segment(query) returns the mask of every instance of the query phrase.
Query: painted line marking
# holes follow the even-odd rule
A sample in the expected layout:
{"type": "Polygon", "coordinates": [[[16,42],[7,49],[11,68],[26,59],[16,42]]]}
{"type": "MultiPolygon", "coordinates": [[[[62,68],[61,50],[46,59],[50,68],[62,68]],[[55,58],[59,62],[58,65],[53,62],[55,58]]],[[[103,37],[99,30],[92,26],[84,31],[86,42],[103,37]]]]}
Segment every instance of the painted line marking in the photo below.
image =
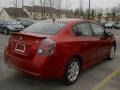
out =
{"type": "Polygon", "coordinates": [[[91,89],[94,90],[103,90],[100,88],[102,88],[111,80],[120,72],[120,67],[112,73],[101,82],[91,89]]]}

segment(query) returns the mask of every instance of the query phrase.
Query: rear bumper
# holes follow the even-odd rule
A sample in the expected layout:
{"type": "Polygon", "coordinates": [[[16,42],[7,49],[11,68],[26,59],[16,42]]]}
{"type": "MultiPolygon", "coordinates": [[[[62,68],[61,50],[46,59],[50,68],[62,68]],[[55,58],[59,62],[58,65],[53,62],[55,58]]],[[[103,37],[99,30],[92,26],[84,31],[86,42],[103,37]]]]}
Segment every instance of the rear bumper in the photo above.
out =
{"type": "Polygon", "coordinates": [[[60,73],[60,69],[58,69],[58,66],[54,64],[53,63],[52,61],[50,64],[49,60],[50,61],[48,58],[44,57],[37,56],[32,60],[26,60],[22,58],[20,58],[10,54],[9,52],[5,51],[4,57],[5,59],[5,63],[9,66],[18,70],[27,74],[31,74],[29,75],[45,78],[60,78],[61,80],[62,76],[62,73],[60,73]]]}

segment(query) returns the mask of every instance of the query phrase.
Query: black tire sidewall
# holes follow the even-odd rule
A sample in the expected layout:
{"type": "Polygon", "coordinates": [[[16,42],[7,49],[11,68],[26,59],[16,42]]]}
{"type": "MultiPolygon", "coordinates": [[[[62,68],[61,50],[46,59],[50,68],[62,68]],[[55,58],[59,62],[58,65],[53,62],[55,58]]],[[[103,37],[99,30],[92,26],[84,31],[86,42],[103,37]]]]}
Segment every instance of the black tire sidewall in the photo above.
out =
{"type": "Polygon", "coordinates": [[[4,29],[4,34],[7,35],[9,34],[9,30],[8,29],[4,29]]]}

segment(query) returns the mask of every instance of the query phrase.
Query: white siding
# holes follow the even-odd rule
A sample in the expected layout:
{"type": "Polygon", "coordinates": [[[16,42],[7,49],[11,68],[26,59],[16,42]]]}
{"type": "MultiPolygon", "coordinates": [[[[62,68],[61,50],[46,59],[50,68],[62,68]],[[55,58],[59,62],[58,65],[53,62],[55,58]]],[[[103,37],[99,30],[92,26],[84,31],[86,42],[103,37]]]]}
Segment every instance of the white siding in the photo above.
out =
{"type": "MultiPolygon", "coordinates": [[[[42,19],[42,12],[34,12],[36,13],[32,12],[29,12],[26,7],[23,8],[24,12],[25,12],[29,15],[30,19],[32,19],[33,20],[35,16],[35,19],[40,20],[42,19]]],[[[51,17],[49,12],[45,12],[45,16],[43,16],[43,18],[48,19],[53,17],[58,18],[59,18],[59,14],[57,13],[53,13],[53,15],[51,17]]],[[[62,14],[61,13],[60,18],[65,18],[66,16],[66,14],[62,14]]]]}
{"type": "Polygon", "coordinates": [[[34,19],[34,13],[33,12],[29,12],[24,6],[23,11],[27,13],[30,19],[34,19]]]}
{"type": "Polygon", "coordinates": [[[0,14],[0,18],[3,19],[13,19],[13,18],[9,16],[7,12],[3,9],[0,14]]]}

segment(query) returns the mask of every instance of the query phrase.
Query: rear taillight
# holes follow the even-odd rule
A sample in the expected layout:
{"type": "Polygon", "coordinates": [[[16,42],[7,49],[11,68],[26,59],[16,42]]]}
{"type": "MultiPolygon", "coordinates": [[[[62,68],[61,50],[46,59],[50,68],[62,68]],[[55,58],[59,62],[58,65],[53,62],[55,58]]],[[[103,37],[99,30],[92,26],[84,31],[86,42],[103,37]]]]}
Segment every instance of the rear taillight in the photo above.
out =
{"type": "Polygon", "coordinates": [[[41,55],[49,56],[54,54],[56,46],[56,45],[55,41],[52,40],[47,38],[48,39],[45,39],[42,41],[38,50],[38,54],[41,55]]]}

